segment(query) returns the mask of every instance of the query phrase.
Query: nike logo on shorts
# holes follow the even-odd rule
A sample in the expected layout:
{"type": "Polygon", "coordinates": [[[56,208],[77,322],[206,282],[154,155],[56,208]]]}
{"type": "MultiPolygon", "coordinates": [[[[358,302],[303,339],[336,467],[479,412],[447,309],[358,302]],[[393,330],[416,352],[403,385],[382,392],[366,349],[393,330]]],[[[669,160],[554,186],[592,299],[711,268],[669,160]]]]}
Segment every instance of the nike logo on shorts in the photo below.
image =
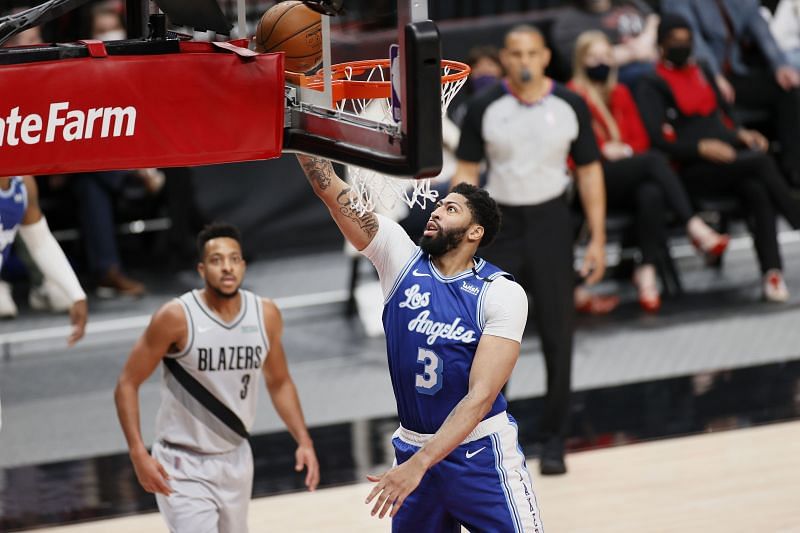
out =
{"type": "Polygon", "coordinates": [[[487,447],[485,446],[484,446],[472,452],[468,451],[465,453],[467,459],[470,459],[482,451],[487,447]]]}
{"type": "Polygon", "coordinates": [[[415,269],[414,269],[412,273],[413,276],[416,277],[431,277],[431,275],[427,273],[422,273],[417,271],[419,270],[415,269]]]}

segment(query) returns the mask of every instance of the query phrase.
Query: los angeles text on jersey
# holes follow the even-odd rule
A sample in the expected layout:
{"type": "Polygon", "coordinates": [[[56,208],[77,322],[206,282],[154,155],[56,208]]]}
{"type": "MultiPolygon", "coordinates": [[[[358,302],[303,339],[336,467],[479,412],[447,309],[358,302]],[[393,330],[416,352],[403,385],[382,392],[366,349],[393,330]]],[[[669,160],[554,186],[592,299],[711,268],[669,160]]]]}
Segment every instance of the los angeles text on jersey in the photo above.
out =
{"type": "Polygon", "coordinates": [[[51,143],[62,140],[68,142],[89,139],[96,137],[102,138],[128,136],[134,136],[138,110],[134,106],[90,108],[83,110],[70,108],[69,102],[56,102],[50,104],[48,114],[44,116],[35,113],[21,114],[19,106],[12,108],[6,118],[0,118],[0,146],[17,146],[21,143],[31,145],[42,143],[51,143]]]}
{"type": "Polygon", "coordinates": [[[399,303],[399,308],[406,308],[414,310],[423,309],[417,316],[408,323],[408,330],[427,336],[426,341],[429,345],[433,345],[438,338],[460,341],[469,344],[477,340],[476,332],[461,325],[462,317],[457,317],[449,323],[434,320],[430,318],[431,311],[427,309],[431,301],[430,292],[422,292],[419,284],[414,284],[403,292],[407,299],[399,303]]]}
{"type": "Polygon", "coordinates": [[[260,345],[252,346],[222,346],[215,348],[208,348],[198,347],[198,371],[206,371],[243,370],[258,369],[261,365],[263,349],[260,345]]]}

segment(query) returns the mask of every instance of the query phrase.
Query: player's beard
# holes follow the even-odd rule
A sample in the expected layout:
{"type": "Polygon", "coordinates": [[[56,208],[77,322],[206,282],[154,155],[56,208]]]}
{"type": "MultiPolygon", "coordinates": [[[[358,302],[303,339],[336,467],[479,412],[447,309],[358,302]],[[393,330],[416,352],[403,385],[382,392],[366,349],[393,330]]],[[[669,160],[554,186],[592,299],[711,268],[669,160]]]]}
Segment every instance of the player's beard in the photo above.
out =
{"type": "Polygon", "coordinates": [[[238,294],[241,284],[237,285],[235,289],[234,289],[229,293],[225,292],[221,289],[210,284],[207,284],[207,288],[212,291],[215,296],[221,299],[230,299],[234,298],[238,294]]]}
{"type": "Polygon", "coordinates": [[[456,248],[462,240],[468,228],[458,228],[447,230],[440,229],[435,236],[430,237],[423,235],[420,239],[418,243],[423,252],[432,257],[438,257],[456,248]]]}

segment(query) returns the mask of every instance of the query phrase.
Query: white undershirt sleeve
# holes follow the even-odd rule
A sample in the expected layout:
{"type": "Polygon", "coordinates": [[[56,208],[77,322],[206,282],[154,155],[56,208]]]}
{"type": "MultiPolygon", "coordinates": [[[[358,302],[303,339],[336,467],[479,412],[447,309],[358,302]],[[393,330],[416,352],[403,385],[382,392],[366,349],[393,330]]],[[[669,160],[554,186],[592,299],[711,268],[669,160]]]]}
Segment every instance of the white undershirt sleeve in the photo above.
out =
{"type": "Polygon", "coordinates": [[[492,281],[487,290],[484,302],[484,310],[485,326],[483,330],[483,334],[501,337],[516,341],[521,342],[527,320],[528,306],[528,298],[523,288],[517,283],[505,277],[500,277],[492,281]]]}
{"type": "Polygon", "coordinates": [[[19,235],[26,245],[31,256],[44,276],[64,290],[72,302],[86,299],[86,295],[81,286],[70,264],[58,243],[50,231],[45,218],[43,216],[39,221],[28,225],[21,225],[19,229],[19,235]]]}
{"type": "Polygon", "coordinates": [[[417,250],[417,246],[413,242],[402,227],[396,222],[382,215],[376,214],[379,224],[378,230],[372,241],[360,252],[372,262],[378,273],[384,298],[388,297],[398,277],[405,266],[417,250]]]}

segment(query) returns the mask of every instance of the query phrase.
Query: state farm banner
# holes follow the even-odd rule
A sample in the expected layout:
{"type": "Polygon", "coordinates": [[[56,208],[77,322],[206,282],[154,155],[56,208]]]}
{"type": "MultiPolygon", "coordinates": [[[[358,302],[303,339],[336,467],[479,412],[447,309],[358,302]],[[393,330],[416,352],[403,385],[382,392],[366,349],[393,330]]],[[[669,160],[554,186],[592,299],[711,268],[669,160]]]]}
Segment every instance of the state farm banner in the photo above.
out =
{"type": "Polygon", "coordinates": [[[229,45],[221,52],[209,43],[187,43],[180,53],[157,55],[104,55],[104,48],[94,57],[0,66],[0,177],[9,175],[73,173],[82,171],[200,165],[271,158],[280,156],[283,136],[284,98],[283,54],[258,54],[229,45]]]}

